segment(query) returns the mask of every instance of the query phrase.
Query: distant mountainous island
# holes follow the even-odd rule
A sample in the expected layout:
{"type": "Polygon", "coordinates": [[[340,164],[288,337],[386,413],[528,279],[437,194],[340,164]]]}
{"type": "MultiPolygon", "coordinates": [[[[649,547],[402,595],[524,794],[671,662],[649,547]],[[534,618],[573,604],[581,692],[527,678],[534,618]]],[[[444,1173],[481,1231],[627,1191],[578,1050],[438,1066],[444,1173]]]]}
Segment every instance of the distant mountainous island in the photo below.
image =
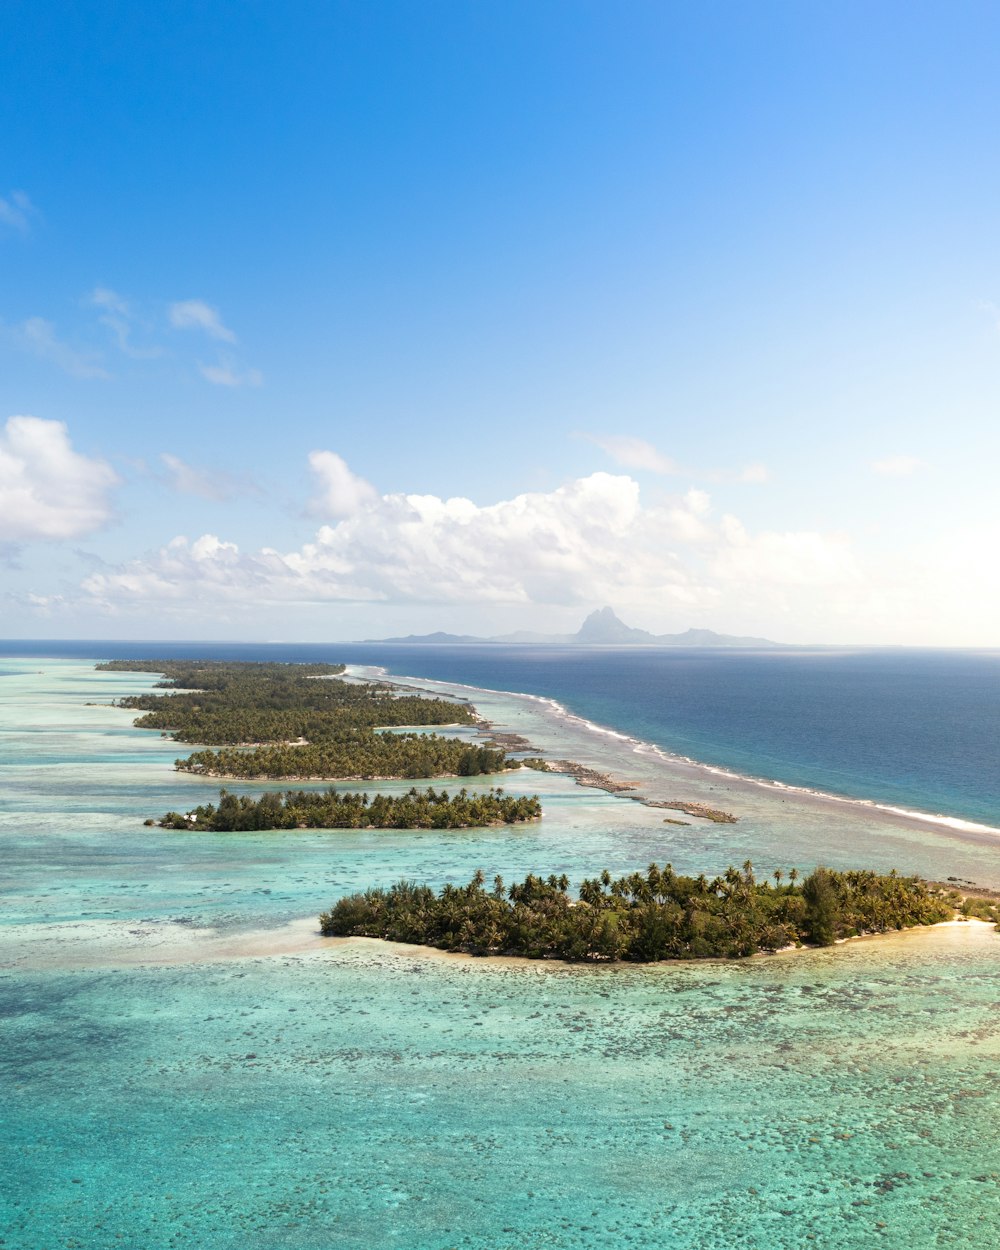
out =
{"type": "Polygon", "coordinates": [[[681,633],[657,635],[625,624],[609,606],[590,613],[576,634],[548,634],[525,631],[490,637],[459,635],[438,631],[430,634],[362,640],[367,643],[400,644],[485,644],[563,646],[600,645],[627,646],[644,646],[782,648],[784,644],[757,637],[720,634],[708,629],[689,629],[681,633]]]}

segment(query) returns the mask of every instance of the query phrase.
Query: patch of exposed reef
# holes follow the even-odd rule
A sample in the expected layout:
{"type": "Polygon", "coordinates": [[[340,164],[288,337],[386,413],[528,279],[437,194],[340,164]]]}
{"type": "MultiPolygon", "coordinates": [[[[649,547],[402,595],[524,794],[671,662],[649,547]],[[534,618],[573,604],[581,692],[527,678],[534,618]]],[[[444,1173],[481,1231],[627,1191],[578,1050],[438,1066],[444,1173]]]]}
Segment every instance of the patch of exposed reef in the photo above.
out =
{"type": "MultiPolygon", "coordinates": [[[[521,761],[525,764],[570,775],[582,786],[602,789],[611,794],[621,794],[647,807],[678,811],[696,818],[708,820],[715,823],[734,824],[739,818],[733,814],[699,802],[677,799],[658,800],[628,793],[639,788],[640,783],[616,778],[611,775],[569,760],[547,761],[521,761]]],[[[688,823],[669,819],[664,823],[683,824],[688,823]]]]}

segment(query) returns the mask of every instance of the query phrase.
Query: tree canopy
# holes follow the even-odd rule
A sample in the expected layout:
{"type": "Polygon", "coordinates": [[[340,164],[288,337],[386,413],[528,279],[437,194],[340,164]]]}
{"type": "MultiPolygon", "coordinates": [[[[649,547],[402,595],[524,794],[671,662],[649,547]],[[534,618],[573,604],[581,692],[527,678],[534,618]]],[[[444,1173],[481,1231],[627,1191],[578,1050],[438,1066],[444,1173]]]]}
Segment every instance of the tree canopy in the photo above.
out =
{"type": "Polygon", "coordinates": [[[445,790],[411,788],[403,795],[375,795],[353,792],[338,792],[333,786],[324,791],[269,792],[256,799],[221,791],[219,804],[204,804],[185,813],[169,812],[158,822],[162,827],[199,831],[239,831],[305,828],[450,828],[461,828],[518,823],[538,818],[542,810],[537,796],[508,796],[498,787],[479,794],[463,789],[451,795],[445,790]]]}
{"type": "Polygon", "coordinates": [[[324,935],[360,935],[483,955],[511,955],[579,961],[648,961],[716,957],[737,958],[805,943],[827,945],[842,937],[934,923],[953,917],[958,896],[916,878],[862,871],[836,872],[819,867],[800,884],[756,880],[749,860],[741,870],[732,867],[715,879],[677,875],[668,863],[613,880],[608,872],[582,882],[575,900],[569,898],[567,877],[530,875],[507,889],[499,876],[488,891],[481,871],[463,888],[448,884],[436,893],[430,887],[406,881],[342,898],[319,918],[324,935]]]}
{"type": "Polygon", "coordinates": [[[102,670],[164,673],[160,686],[171,693],[127,696],[118,705],[144,712],[135,722],[138,727],[160,730],[178,741],[213,746],[176,761],[177,769],[213,776],[277,779],[331,779],[426,778],[491,774],[516,766],[498,746],[423,732],[383,732],[379,730],[476,723],[474,710],[467,704],[398,691],[387,683],[342,681],[343,665],[168,660],[118,661],[98,665],[102,670]]]}

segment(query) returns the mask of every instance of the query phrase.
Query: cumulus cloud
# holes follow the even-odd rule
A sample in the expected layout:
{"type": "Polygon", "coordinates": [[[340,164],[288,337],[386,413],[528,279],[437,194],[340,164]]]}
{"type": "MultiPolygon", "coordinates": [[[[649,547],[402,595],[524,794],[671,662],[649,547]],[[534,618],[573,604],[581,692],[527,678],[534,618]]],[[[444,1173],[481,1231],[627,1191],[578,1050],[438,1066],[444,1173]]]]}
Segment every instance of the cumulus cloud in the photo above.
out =
{"type": "Polygon", "coordinates": [[[872,462],[871,467],[874,472],[882,476],[897,477],[911,476],[918,468],[922,467],[923,462],[919,459],[910,455],[898,454],[878,461],[872,462]]]}
{"type": "Polygon", "coordinates": [[[35,210],[28,196],[23,191],[15,190],[10,192],[6,198],[0,196],[0,225],[13,229],[23,234],[28,233],[35,210]]]}
{"type": "Polygon", "coordinates": [[[256,387],[261,385],[264,377],[258,369],[241,369],[231,357],[220,357],[219,361],[214,364],[199,363],[199,371],[210,383],[234,388],[246,385],[256,387]]]}
{"type": "Polygon", "coordinates": [[[53,323],[40,317],[32,317],[4,331],[5,337],[18,349],[53,364],[72,376],[85,379],[110,377],[100,362],[100,354],[80,350],[58,338],[53,323]]]}
{"type": "Polygon", "coordinates": [[[223,323],[218,309],[197,298],[173,303],[168,308],[169,319],[172,326],[179,329],[198,329],[215,339],[233,344],[237,343],[237,335],[223,323]]]}
{"type": "Polygon", "coordinates": [[[340,456],[330,451],[321,450],[310,452],[309,463],[320,491],[310,502],[309,509],[312,514],[336,518],[347,517],[375,503],[379,497],[374,487],[364,479],[354,474],[340,456]]]}
{"type": "Polygon", "coordinates": [[[107,462],[85,456],[73,450],[66,426],[60,422],[22,415],[11,417],[0,435],[0,542],[16,543],[39,539],[67,539],[95,530],[106,523],[112,516],[108,493],[119,480],[107,462]]]}
{"type": "Polygon", "coordinates": [[[627,476],[596,473],[546,493],[530,493],[482,507],[465,498],[394,494],[380,497],[333,453],[314,453],[312,468],[332,496],[325,502],[329,515],[338,510],[339,522],[321,526],[312,540],[289,553],[266,547],[249,553],[210,534],[193,542],[181,537],[147,556],[116,569],[97,570],[84,584],[85,591],[106,604],[141,601],[188,602],[199,599],[238,602],[372,601],[438,604],[517,604],[588,605],[598,601],[648,605],[662,612],[677,607],[712,607],[727,588],[738,586],[744,596],[851,582],[851,555],[843,539],[815,534],[750,534],[733,518],[714,519],[710,497],[697,489],[651,508],[642,505],[638,484],[627,476]]]}
{"type": "Polygon", "coordinates": [[[722,517],[719,530],[722,540],[712,552],[710,568],[720,580],[731,586],[748,585],[758,588],[772,586],[819,587],[828,586],[848,586],[857,579],[858,572],[848,536],[841,534],[830,535],[812,531],[764,531],[751,535],[737,518],[727,515],[722,517]]]}
{"type": "Polygon", "coordinates": [[[178,536],[158,551],[113,570],[94,572],[81,585],[87,594],[112,610],[126,602],[145,602],[183,607],[200,602],[250,604],[323,600],[350,600],[379,597],[351,584],[342,576],[311,578],[302,576],[277,552],[267,548],[251,553],[242,553],[235,544],[208,533],[192,541],[185,536],[178,536]]]}

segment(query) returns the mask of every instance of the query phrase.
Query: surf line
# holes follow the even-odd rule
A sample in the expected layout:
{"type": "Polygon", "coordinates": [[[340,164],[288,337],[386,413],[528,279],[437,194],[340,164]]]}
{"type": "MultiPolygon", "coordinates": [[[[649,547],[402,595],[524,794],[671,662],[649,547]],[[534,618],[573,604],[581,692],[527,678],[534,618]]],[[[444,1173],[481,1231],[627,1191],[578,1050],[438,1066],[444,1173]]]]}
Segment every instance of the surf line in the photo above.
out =
{"type": "Polygon", "coordinates": [[[943,813],[931,813],[869,798],[849,796],[750,774],[744,774],[720,765],[714,765],[668,749],[580,716],[552,697],[412,676],[391,674],[384,666],[347,665],[347,673],[354,677],[378,675],[378,679],[396,686],[414,683],[416,688],[428,693],[447,695],[449,690],[460,690],[525,701],[539,705],[556,720],[593,734],[627,744],[635,754],[659,756],[665,763],[692,768],[713,776],[757,787],[771,792],[869,810],[933,826],[954,833],[1000,838],[1000,828],[943,813]]]}

